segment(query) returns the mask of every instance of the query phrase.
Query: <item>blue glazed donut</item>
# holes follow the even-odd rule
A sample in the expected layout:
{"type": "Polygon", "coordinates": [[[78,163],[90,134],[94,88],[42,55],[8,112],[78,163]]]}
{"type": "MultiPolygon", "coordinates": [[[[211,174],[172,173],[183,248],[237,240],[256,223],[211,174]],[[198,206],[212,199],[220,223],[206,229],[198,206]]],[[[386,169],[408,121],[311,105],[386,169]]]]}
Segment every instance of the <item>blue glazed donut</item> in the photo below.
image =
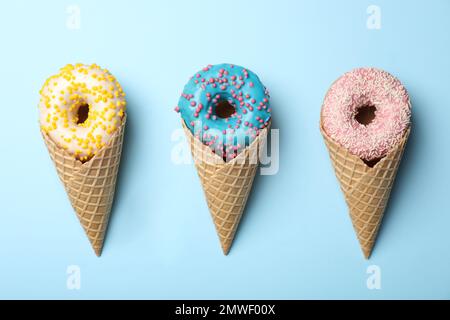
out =
{"type": "Polygon", "coordinates": [[[253,142],[261,130],[267,126],[271,118],[271,109],[269,103],[269,93],[256,74],[245,68],[230,64],[209,65],[194,75],[185,86],[175,111],[180,112],[183,120],[194,136],[210,147],[214,152],[226,161],[234,158],[247,146],[253,142]]]}

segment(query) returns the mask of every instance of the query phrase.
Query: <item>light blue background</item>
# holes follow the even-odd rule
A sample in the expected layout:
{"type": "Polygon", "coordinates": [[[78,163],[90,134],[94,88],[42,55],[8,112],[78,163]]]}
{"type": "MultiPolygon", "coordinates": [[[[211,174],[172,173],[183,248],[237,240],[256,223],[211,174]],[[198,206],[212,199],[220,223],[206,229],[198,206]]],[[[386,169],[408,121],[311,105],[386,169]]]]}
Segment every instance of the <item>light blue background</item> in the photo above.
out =
{"type": "Polygon", "coordinates": [[[448,166],[450,103],[450,1],[286,1],[206,1],[4,1],[0,3],[1,156],[0,161],[0,298],[269,298],[293,299],[314,298],[450,298],[450,212],[448,207],[450,170],[448,166]],[[257,73],[272,93],[273,127],[280,129],[280,170],[276,176],[258,176],[234,245],[228,258],[222,254],[193,164],[175,165],[171,160],[171,132],[180,127],[179,116],[173,111],[184,84],[193,73],[205,65],[230,61],[245,66],[257,73]],[[127,94],[129,115],[116,201],[102,257],[95,256],[73,212],[41,138],[38,125],[38,92],[45,79],[68,62],[97,63],[109,69],[118,78],[127,94]],[[374,66],[385,69],[400,78],[410,92],[413,106],[413,129],[372,258],[365,262],[359,247],[318,127],[321,104],[329,85],[344,72],[359,66],[374,66]],[[382,290],[368,290],[366,268],[373,264],[380,266],[382,274],[382,290]],[[81,291],[66,289],[67,265],[78,265],[81,269],[81,291]],[[66,27],[68,4],[78,4],[81,9],[81,30],[71,30],[66,27]],[[367,8],[371,3],[381,7],[381,30],[366,29],[367,8]]]}

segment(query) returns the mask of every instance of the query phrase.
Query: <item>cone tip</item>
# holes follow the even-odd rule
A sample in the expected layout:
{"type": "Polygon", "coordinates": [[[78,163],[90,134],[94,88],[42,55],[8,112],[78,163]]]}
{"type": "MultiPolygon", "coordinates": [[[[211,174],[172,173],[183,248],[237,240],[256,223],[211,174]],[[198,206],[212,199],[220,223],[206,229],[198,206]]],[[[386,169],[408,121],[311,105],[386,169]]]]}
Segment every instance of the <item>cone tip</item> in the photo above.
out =
{"type": "Polygon", "coordinates": [[[363,253],[366,260],[369,260],[372,252],[372,250],[367,248],[363,248],[363,253]]]}
{"type": "Polygon", "coordinates": [[[223,244],[225,245],[222,245],[223,254],[226,256],[228,256],[231,246],[229,245],[223,244]]]}
{"type": "Polygon", "coordinates": [[[97,257],[100,257],[102,253],[102,247],[97,247],[93,249],[95,250],[94,251],[97,257]]]}

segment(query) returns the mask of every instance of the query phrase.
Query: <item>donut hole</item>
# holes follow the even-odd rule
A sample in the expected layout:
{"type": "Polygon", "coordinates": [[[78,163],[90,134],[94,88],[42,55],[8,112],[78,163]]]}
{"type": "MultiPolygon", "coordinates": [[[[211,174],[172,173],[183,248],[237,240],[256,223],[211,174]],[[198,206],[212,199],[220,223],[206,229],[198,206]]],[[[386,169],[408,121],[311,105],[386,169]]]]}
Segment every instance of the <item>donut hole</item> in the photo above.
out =
{"type": "Polygon", "coordinates": [[[89,113],[89,105],[87,104],[83,104],[79,106],[79,107],[76,114],[77,114],[77,123],[78,125],[82,124],[88,119],[89,113]]]}
{"type": "Polygon", "coordinates": [[[366,105],[359,107],[356,112],[355,119],[357,122],[365,126],[369,125],[375,118],[376,107],[372,105],[366,105]]]}
{"type": "Polygon", "coordinates": [[[377,159],[369,160],[363,160],[363,161],[368,167],[372,168],[380,161],[381,161],[382,158],[375,158],[377,159]]]}
{"type": "Polygon", "coordinates": [[[234,106],[227,100],[222,100],[218,102],[217,103],[215,109],[215,114],[220,118],[224,118],[222,119],[228,118],[236,112],[236,110],[234,106]]]}

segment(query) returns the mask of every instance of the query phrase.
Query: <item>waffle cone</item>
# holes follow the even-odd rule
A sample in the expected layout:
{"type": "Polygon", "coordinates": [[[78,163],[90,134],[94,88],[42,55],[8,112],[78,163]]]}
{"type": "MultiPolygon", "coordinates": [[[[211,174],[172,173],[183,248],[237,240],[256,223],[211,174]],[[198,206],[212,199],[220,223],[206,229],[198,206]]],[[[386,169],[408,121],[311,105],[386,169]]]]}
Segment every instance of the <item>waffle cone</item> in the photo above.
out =
{"type": "Polygon", "coordinates": [[[267,137],[268,127],[262,130],[257,138],[235,158],[232,161],[226,162],[220,157],[213,153],[211,149],[193,136],[191,132],[183,122],[183,128],[190,145],[191,151],[195,164],[204,192],[209,210],[217,232],[224,255],[228,255],[230,249],[247,201],[259,163],[258,151],[263,149],[267,137]]]}
{"type": "Polygon", "coordinates": [[[42,132],[43,137],[52,160],[56,168],[58,175],[64,186],[71,203],[82,226],[97,256],[101,255],[104,240],[114,197],[116,181],[120,162],[126,118],[124,118],[122,125],[116,131],[107,145],[103,148],[92,158],[88,161],[84,163],[78,160],[54,143],[47,134],[42,132]]]}
{"type": "Polygon", "coordinates": [[[362,250],[366,260],[370,257],[389,197],[410,131],[410,127],[405,133],[401,141],[382,159],[373,167],[369,167],[358,157],[349,153],[348,151],[335,142],[326,134],[321,125],[321,132],[325,141],[337,179],[339,180],[348,207],[351,220],[362,250]]]}

